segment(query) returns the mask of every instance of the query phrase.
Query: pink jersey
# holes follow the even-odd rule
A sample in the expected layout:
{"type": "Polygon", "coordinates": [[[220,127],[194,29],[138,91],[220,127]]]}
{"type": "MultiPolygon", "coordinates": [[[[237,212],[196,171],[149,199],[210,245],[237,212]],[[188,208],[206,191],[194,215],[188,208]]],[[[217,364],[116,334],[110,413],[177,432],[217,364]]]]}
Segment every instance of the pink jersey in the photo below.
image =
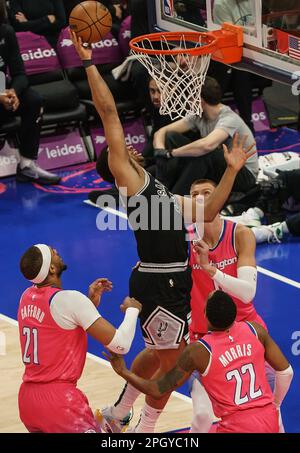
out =
{"type": "Polygon", "coordinates": [[[222,419],[228,415],[232,416],[238,412],[241,414],[245,411],[262,408],[271,405],[275,411],[274,398],[272,392],[267,380],[265,367],[264,348],[257,336],[256,331],[252,325],[247,322],[235,322],[229,330],[224,332],[215,331],[207,333],[199,342],[211,353],[211,359],[207,370],[201,377],[201,381],[212,402],[215,415],[222,419]]]}
{"type": "MultiPolygon", "coordinates": [[[[209,294],[214,290],[219,289],[218,286],[207,273],[200,269],[196,261],[195,254],[191,246],[190,257],[190,265],[192,269],[193,286],[191,293],[191,302],[192,318],[190,328],[191,332],[203,334],[207,332],[207,323],[204,314],[205,304],[209,294]]],[[[238,256],[235,247],[235,233],[237,224],[224,220],[223,223],[223,228],[217,245],[209,251],[209,260],[211,264],[216,266],[220,271],[237,278],[237,268],[238,256]]],[[[253,302],[246,304],[234,296],[233,299],[237,307],[237,321],[255,321],[266,327],[265,324],[256,311],[253,302]]]]}
{"type": "Polygon", "coordinates": [[[52,382],[62,382],[75,384],[80,377],[85,363],[87,348],[87,336],[85,331],[81,327],[71,330],[64,329],[57,325],[52,316],[50,310],[51,299],[59,290],[58,288],[48,287],[39,288],[34,285],[25,291],[21,298],[18,313],[19,330],[22,355],[25,366],[25,372],[23,376],[23,382],[45,383],[52,382]]]}

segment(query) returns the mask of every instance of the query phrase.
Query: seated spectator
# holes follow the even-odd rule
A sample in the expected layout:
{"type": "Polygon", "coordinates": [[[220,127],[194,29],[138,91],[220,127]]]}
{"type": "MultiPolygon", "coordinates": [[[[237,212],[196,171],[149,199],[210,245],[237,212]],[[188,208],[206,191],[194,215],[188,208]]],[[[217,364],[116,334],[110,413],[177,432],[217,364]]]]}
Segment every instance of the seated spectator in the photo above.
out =
{"type": "Polygon", "coordinates": [[[156,169],[153,143],[154,135],[158,130],[172,122],[171,118],[167,115],[160,115],[159,110],[161,106],[161,95],[156,83],[154,79],[150,77],[149,80],[149,92],[151,100],[152,106],[150,113],[151,127],[151,132],[148,141],[145,146],[142,153],[145,160],[145,168],[154,176],[156,176],[156,169]]]}
{"type": "MultiPolygon", "coordinates": [[[[203,87],[201,96],[203,111],[203,117],[193,116],[187,117],[166,126],[155,133],[154,141],[155,155],[161,158],[168,165],[162,165],[164,174],[157,175],[168,187],[172,192],[181,195],[187,195],[192,182],[197,179],[210,179],[218,183],[224,173],[226,166],[221,145],[225,142],[230,147],[233,136],[237,133],[241,136],[247,136],[245,146],[255,145],[255,140],[251,131],[242,119],[229,107],[221,104],[222,94],[220,86],[214,78],[207,77],[203,87]],[[197,130],[201,138],[192,142],[184,134],[192,130],[197,130]]],[[[247,162],[245,166],[237,176],[234,187],[234,191],[247,193],[255,184],[258,173],[258,156],[256,152],[247,162]]]]}
{"type": "Polygon", "coordinates": [[[66,24],[66,18],[62,0],[10,0],[9,4],[10,12],[10,19],[14,29],[18,32],[22,32],[29,31],[44,36],[53,47],[55,47],[57,42],[58,37],[61,30],[66,24]]]}
{"type": "Polygon", "coordinates": [[[42,105],[42,101],[38,93],[28,86],[28,81],[26,76],[15,33],[12,27],[5,23],[7,18],[5,4],[5,0],[0,0],[0,71],[6,74],[8,69],[10,76],[10,81],[7,89],[0,96],[0,124],[7,122],[12,116],[16,115],[21,117],[21,129],[19,134],[20,142],[20,162],[17,169],[17,180],[24,182],[36,182],[42,184],[56,184],[60,181],[59,177],[42,169],[37,165],[36,160],[38,156],[41,123],[42,105]]]}
{"type": "Polygon", "coordinates": [[[201,0],[184,0],[186,1],[178,0],[174,0],[174,6],[177,16],[177,18],[200,26],[204,26],[205,22],[201,14],[201,10],[202,2],[201,0]]]}

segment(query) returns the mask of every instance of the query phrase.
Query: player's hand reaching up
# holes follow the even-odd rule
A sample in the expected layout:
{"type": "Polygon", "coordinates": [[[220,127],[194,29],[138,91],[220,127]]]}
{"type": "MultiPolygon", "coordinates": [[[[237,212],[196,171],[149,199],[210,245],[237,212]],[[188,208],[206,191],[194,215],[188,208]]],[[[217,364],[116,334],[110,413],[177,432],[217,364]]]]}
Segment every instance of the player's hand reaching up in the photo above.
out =
{"type": "Polygon", "coordinates": [[[248,136],[242,136],[241,138],[237,132],[234,136],[232,146],[230,150],[228,150],[227,146],[223,143],[224,157],[228,167],[232,169],[237,173],[239,172],[249,158],[256,153],[256,150],[253,150],[255,143],[245,149],[245,144],[248,136]]]}
{"type": "Polygon", "coordinates": [[[103,352],[102,354],[104,355],[111,364],[111,365],[115,372],[121,376],[127,371],[127,369],[123,356],[117,354],[111,351],[108,351],[108,353],[103,352]]]}
{"type": "Polygon", "coordinates": [[[126,312],[127,308],[134,307],[132,308],[137,308],[139,311],[140,312],[142,308],[142,306],[140,302],[139,302],[135,299],[130,297],[126,297],[123,302],[120,306],[121,311],[124,313],[126,312]]]}
{"type": "Polygon", "coordinates": [[[209,265],[209,247],[205,241],[203,240],[199,240],[193,244],[193,249],[196,254],[196,258],[197,264],[201,266],[202,267],[209,265]]]}
{"type": "Polygon", "coordinates": [[[70,29],[69,31],[70,35],[70,37],[79,56],[81,60],[91,60],[92,58],[92,50],[90,47],[83,45],[82,39],[81,37],[77,37],[76,33],[70,29]]]}
{"type": "Polygon", "coordinates": [[[88,298],[93,302],[93,304],[97,307],[98,307],[100,303],[100,299],[103,293],[103,292],[107,292],[112,290],[113,286],[112,287],[112,282],[110,281],[106,278],[100,278],[96,280],[89,286],[88,298]]]}

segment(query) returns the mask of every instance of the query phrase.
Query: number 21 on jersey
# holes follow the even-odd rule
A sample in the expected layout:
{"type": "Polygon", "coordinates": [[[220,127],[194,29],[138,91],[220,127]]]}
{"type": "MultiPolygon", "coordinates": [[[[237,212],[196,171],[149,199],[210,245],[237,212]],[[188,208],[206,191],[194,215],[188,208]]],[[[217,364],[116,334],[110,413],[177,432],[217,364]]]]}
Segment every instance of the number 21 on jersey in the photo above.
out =
{"type": "Polygon", "coordinates": [[[35,328],[30,329],[29,327],[23,327],[23,336],[26,336],[25,349],[24,347],[23,362],[25,364],[32,364],[32,363],[37,365],[39,364],[38,355],[38,330],[35,328]]]}

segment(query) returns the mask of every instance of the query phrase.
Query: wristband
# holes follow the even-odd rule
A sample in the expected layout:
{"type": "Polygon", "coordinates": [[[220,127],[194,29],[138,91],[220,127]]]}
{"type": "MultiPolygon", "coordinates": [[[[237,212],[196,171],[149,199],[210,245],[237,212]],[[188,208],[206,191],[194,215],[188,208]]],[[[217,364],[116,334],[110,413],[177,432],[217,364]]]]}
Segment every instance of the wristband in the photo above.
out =
{"type": "Polygon", "coordinates": [[[89,60],[82,60],[83,67],[86,69],[87,68],[95,64],[93,63],[92,59],[87,59],[89,60]]]}

